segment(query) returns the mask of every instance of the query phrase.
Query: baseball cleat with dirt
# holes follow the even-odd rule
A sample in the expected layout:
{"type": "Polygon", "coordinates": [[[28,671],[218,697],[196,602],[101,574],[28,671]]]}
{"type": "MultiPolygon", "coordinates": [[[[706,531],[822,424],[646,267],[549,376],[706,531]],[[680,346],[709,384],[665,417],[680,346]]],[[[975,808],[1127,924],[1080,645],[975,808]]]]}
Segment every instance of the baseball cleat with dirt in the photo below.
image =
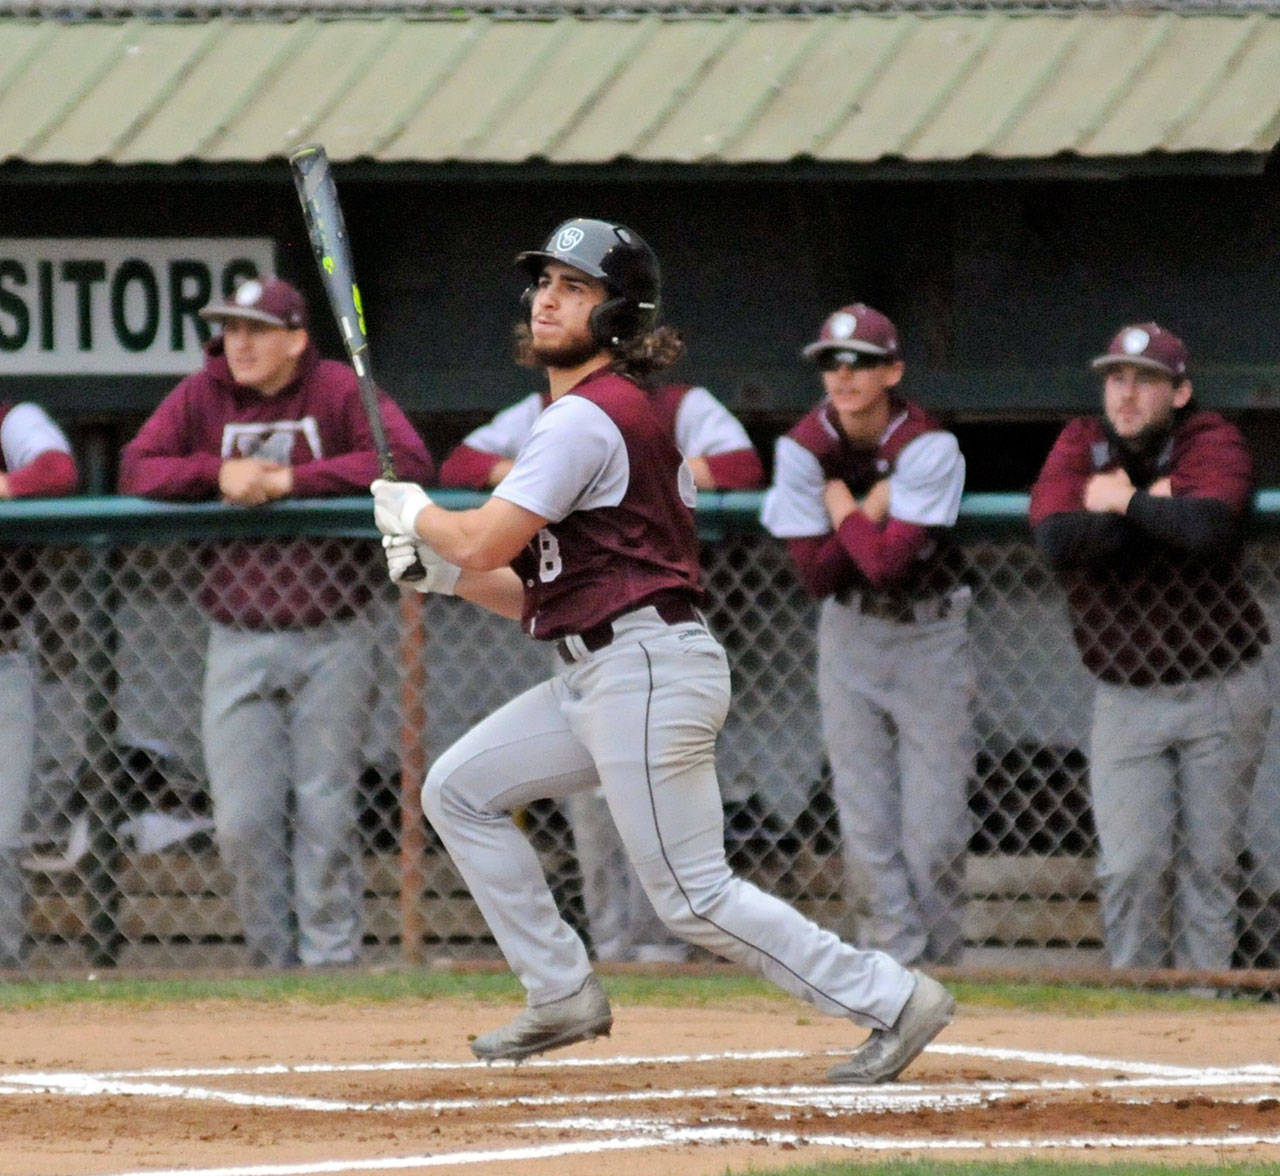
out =
{"type": "Polygon", "coordinates": [[[472,1054],[483,1060],[519,1060],[538,1053],[610,1034],[612,1023],[612,1014],[608,999],[598,979],[591,974],[576,993],[557,1001],[528,1008],[508,1024],[475,1037],[471,1042],[472,1054]]]}
{"type": "Polygon", "coordinates": [[[913,970],[916,986],[893,1026],[889,1030],[874,1029],[865,1042],[855,1050],[849,1059],[830,1068],[826,1075],[830,1082],[849,1084],[873,1084],[891,1081],[922,1052],[928,1043],[952,1021],[956,1005],[954,997],[939,983],[921,972],[913,970]]]}

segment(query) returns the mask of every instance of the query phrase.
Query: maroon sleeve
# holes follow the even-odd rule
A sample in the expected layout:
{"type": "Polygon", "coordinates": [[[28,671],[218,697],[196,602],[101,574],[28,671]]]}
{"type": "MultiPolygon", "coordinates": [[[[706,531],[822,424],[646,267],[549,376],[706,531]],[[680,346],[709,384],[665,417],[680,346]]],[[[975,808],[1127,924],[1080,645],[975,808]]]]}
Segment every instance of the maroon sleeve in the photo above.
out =
{"type": "Polygon", "coordinates": [[[60,450],[49,450],[40,454],[30,462],[8,475],[8,485],[10,496],[14,498],[41,496],[64,496],[75,492],[79,479],[77,466],[72,456],[60,450]]]}
{"type": "Polygon", "coordinates": [[[764,483],[764,472],[761,460],[756,450],[752,447],[713,455],[705,455],[704,458],[717,490],[750,490],[762,487],[764,483]]]}
{"type": "Polygon", "coordinates": [[[489,488],[489,476],[494,466],[502,459],[501,455],[489,453],[473,448],[461,442],[445,459],[440,468],[440,486],[455,488],[484,489],[489,488]]]}
{"type": "MultiPolygon", "coordinates": [[[[343,397],[344,409],[340,427],[346,436],[327,436],[324,441],[335,448],[335,455],[293,466],[293,497],[317,497],[356,494],[367,491],[371,482],[381,476],[379,463],[371,429],[360,401],[354,373],[344,366],[333,364],[324,375],[333,382],[334,395],[343,397]],[[337,376],[334,368],[346,374],[337,376]]],[[[434,481],[434,464],[422,440],[397,405],[383,392],[379,391],[379,400],[388,442],[398,479],[428,484],[434,481]]]]}
{"type": "Polygon", "coordinates": [[[1235,426],[1215,414],[1206,414],[1203,423],[1173,454],[1173,466],[1170,477],[1172,491],[1175,498],[1189,497],[1216,498],[1226,503],[1237,513],[1244,513],[1252,503],[1254,480],[1252,457],[1241,433],[1235,426]]]}
{"type": "Polygon", "coordinates": [[[882,528],[860,513],[855,512],[846,518],[837,532],[825,536],[796,538],[787,541],[787,549],[801,582],[811,595],[821,599],[848,585],[865,585],[875,589],[891,589],[908,576],[920,552],[930,539],[927,528],[892,519],[882,528]]]}
{"type": "Polygon", "coordinates": [[[850,583],[850,562],[847,554],[834,533],[823,536],[794,538],[786,540],[787,551],[803,586],[811,596],[820,599],[830,595],[850,583]]]}
{"type": "Polygon", "coordinates": [[[1087,422],[1078,419],[1067,426],[1054,444],[1030,493],[1029,514],[1031,527],[1036,528],[1051,515],[1084,510],[1084,493],[1086,484],[1094,472],[1090,451],[1090,429],[1087,422]]]}
{"type": "Polygon", "coordinates": [[[187,441],[186,416],[190,383],[186,380],[165,398],[135,436],[122,450],[119,478],[120,493],[159,499],[202,500],[217,497],[220,459],[216,453],[191,451],[187,441]]]}
{"type": "Polygon", "coordinates": [[[882,527],[856,510],[843,521],[836,534],[842,547],[868,584],[875,589],[892,588],[908,575],[917,557],[929,540],[928,528],[891,518],[882,527]]]}

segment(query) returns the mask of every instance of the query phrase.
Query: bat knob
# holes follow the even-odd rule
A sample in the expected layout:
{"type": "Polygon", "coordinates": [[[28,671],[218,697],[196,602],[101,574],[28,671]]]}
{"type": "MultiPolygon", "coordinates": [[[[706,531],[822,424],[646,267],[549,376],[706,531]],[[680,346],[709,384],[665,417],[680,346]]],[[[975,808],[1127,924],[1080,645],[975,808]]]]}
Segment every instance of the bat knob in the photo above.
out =
{"type": "Polygon", "coordinates": [[[427,572],[420,559],[415,556],[414,562],[404,571],[400,578],[401,582],[406,583],[416,583],[420,582],[426,578],[427,572]]]}

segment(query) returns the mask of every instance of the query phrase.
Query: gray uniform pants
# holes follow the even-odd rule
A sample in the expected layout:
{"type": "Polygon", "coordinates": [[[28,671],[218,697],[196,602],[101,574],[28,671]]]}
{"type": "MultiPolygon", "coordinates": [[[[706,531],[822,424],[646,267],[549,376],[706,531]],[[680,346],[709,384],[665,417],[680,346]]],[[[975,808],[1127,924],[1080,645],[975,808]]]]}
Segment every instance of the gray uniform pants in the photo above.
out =
{"type": "Polygon", "coordinates": [[[1257,662],[1220,677],[1176,684],[1130,687],[1099,682],[1095,698],[1090,763],[1092,805],[1101,848],[1098,872],[1108,953],[1114,967],[1229,968],[1235,943],[1240,875],[1238,859],[1254,776],[1263,750],[1271,707],[1263,666],[1257,662]]]}
{"type": "Polygon", "coordinates": [[[363,923],[363,870],[359,851],[357,798],[363,718],[367,707],[369,657],[367,631],[359,621],[339,621],[313,627],[274,631],[244,631],[216,624],[211,627],[203,700],[203,745],[212,794],[219,852],[234,880],[236,904],[254,962],[275,966],[353,963],[359,952],[363,923]]]}
{"type": "Polygon", "coordinates": [[[974,751],[972,712],[976,686],[967,624],[970,590],[961,587],[930,617],[921,605],[921,619],[905,622],[861,614],[856,601],[844,605],[829,597],[821,607],[818,634],[818,692],[841,833],[847,900],[853,909],[859,944],[886,952],[902,963],[957,964],[963,951],[962,916],[965,854],[972,826],[966,799],[974,751]]]}
{"type": "Polygon", "coordinates": [[[26,927],[25,911],[26,885],[19,866],[23,821],[28,803],[34,765],[35,728],[34,678],[30,658],[24,650],[0,653],[0,966],[16,966],[20,961],[26,927]]]}
{"type": "Polygon", "coordinates": [[[508,962],[536,1007],[578,991],[591,970],[583,942],[561,918],[534,851],[511,817],[513,811],[543,797],[561,798],[600,785],[632,865],[665,925],[687,940],[750,968],[818,1008],[872,1028],[892,1025],[914,986],[910,974],[882,953],[859,951],[730,872],[724,856],[722,807],[714,767],[715,741],[729,703],[729,672],[722,647],[697,621],[667,627],[649,607],[614,621],[615,641],[510,701],[444,752],[430,769],[423,790],[423,809],[455,861],[508,962]]]}

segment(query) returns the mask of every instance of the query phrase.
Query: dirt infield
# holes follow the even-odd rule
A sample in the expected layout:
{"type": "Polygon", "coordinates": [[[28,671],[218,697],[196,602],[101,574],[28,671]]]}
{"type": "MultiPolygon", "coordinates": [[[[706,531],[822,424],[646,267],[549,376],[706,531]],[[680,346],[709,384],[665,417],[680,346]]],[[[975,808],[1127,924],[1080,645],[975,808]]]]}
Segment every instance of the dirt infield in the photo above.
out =
{"type": "Polygon", "coordinates": [[[1053,1155],[1076,1160],[1280,1161],[1280,1007],[1231,1002],[1195,1013],[1111,1014],[1077,1018],[968,1008],[896,1084],[875,1088],[832,1088],[821,1081],[832,1054],[857,1042],[860,1032],[792,1003],[756,1000],[697,1010],[617,1005],[614,1037],[518,1066],[476,1064],[467,1050],[467,1033],[493,1026],[515,1007],[435,999],[386,1005],[336,1006],[211,1003],[137,1010],[100,1004],[0,1014],[0,1176],[72,1176],[218,1172],[220,1176],[362,1172],[466,1171],[481,1176],[637,1176],[659,1170],[678,1176],[720,1176],[725,1170],[832,1159],[1053,1155]]]}

